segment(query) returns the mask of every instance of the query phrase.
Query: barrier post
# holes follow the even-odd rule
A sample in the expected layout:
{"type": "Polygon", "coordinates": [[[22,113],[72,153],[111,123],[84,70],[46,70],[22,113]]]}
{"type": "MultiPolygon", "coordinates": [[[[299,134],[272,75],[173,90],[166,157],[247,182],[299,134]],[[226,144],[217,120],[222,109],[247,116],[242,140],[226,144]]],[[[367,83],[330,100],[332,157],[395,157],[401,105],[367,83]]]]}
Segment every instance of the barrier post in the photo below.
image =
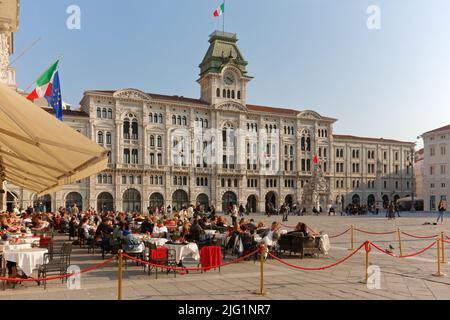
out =
{"type": "Polygon", "coordinates": [[[354,249],[354,227],[355,226],[351,225],[351,247],[352,248],[348,249],[353,251],[354,249]]]}
{"type": "Polygon", "coordinates": [[[119,249],[118,254],[118,292],[118,300],[121,301],[122,299],[122,255],[123,251],[119,249]]]}
{"type": "Polygon", "coordinates": [[[441,232],[441,247],[442,263],[445,263],[445,247],[444,242],[445,244],[444,236],[444,232],[441,232]]]}
{"type": "Polygon", "coordinates": [[[365,276],[365,281],[364,283],[368,284],[368,280],[369,274],[368,275],[369,264],[369,254],[371,250],[371,245],[370,241],[366,241],[365,246],[366,256],[365,263],[366,261],[365,276]]]}
{"type": "Polygon", "coordinates": [[[437,273],[433,274],[433,276],[441,277],[446,275],[445,274],[441,272],[441,259],[440,255],[441,251],[440,244],[440,240],[438,237],[437,240],[437,273]]]}
{"type": "Polygon", "coordinates": [[[401,231],[399,227],[397,230],[398,235],[399,249],[400,253],[400,257],[404,256],[403,255],[403,251],[401,237],[401,231]]]}
{"type": "Polygon", "coordinates": [[[265,258],[266,248],[264,245],[261,245],[260,248],[260,290],[255,293],[262,296],[266,294],[265,290],[264,289],[264,262],[265,258]]]}

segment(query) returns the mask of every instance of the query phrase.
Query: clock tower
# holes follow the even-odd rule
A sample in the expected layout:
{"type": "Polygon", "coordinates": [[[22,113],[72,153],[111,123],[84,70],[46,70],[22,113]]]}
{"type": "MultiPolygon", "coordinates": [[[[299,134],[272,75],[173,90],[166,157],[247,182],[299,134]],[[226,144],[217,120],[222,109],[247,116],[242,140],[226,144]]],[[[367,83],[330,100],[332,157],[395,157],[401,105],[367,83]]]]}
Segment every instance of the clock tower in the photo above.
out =
{"type": "Polygon", "coordinates": [[[246,105],[247,83],[253,78],[247,75],[246,67],[248,63],[243,57],[237,45],[237,39],[236,34],[218,31],[215,31],[209,38],[210,46],[200,66],[200,77],[198,81],[201,87],[201,99],[213,105],[226,101],[235,101],[241,104],[246,105]]]}

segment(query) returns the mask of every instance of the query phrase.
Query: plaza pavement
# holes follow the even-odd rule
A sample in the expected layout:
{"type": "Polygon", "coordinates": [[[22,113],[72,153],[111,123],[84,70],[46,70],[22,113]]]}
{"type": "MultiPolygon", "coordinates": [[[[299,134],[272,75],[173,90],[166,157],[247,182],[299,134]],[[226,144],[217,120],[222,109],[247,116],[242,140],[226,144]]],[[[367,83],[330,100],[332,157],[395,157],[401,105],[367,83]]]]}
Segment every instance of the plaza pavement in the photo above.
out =
{"type": "MultiPolygon", "coordinates": [[[[330,269],[319,271],[302,271],[285,266],[272,259],[267,260],[265,266],[265,288],[268,293],[264,296],[255,295],[260,283],[259,262],[248,261],[221,268],[221,272],[212,270],[206,273],[194,272],[187,275],[172,275],[158,274],[157,281],[153,273],[150,277],[139,267],[130,262],[123,275],[123,298],[141,300],[202,300],[219,299],[242,300],[265,299],[343,299],[348,300],[371,299],[450,299],[450,277],[435,277],[431,275],[437,271],[436,256],[436,247],[417,257],[402,259],[391,257],[373,250],[370,254],[370,263],[381,267],[381,289],[369,289],[363,284],[365,259],[364,249],[342,264],[330,269]]],[[[319,216],[290,217],[286,225],[292,226],[301,220],[317,231],[323,231],[331,236],[343,232],[352,224],[357,228],[377,232],[393,231],[399,227],[407,233],[426,236],[444,232],[450,236],[450,222],[445,220],[443,225],[421,225],[425,222],[435,222],[436,218],[435,214],[417,214],[403,213],[401,218],[389,221],[385,218],[384,214],[352,217],[323,215],[319,216]]],[[[105,266],[82,275],[80,290],[70,290],[58,280],[48,282],[46,291],[34,283],[25,283],[13,289],[0,290],[0,299],[79,300],[117,299],[117,263],[113,262],[105,266]]],[[[289,263],[310,267],[329,265],[347,256],[350,252],[350,232],[340,237],[331,240],[332,247],[327,257],[298,259],[298,256],[283,256],[289,263]]],[[[397,235],[369,235],[355,232],[355,249],[366,240],[371,240],[385,250],[390,243],[398,252],[397,235]]],[[[102,262],[100,253],[88,254],[86,249],[75,246],[73,252],[72,263],[83,269],[102,262]]],[[[404,254],[413,253],[429,245],[433,240],[419,240],[402,236],[403,242],[404,254]]],[[[263,220],[267,223],[274,221],[281,221],[281,216],[267,217],[259,215],[252,217],[257,221],[263,220]]],[[[450,273],[449,262],[442,265],[442,271],[450,273]]],[[[57,240],[68,239],[58,235],[57,240]]],[[[446,255],[450,255],[450,250],[446,250],[446,255]]]]}

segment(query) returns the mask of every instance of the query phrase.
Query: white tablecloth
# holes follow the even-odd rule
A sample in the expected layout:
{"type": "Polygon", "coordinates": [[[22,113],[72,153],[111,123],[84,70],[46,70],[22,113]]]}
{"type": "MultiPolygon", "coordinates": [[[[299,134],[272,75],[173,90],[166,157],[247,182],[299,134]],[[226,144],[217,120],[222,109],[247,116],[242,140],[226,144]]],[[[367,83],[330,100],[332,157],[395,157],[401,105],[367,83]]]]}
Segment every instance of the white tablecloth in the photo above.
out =
{"type": "Polygon", "coordinates": [[[155,244],[157,246],[164,246],[168,240],[169,239],[163,238],[150,238],[148,239],[144,239],[142,240],[148,243],[155,244]]]}
{"type": "Polygon", "coordinates": [[[23,237],[28,238],[33,237],[35,236],[31,233],[26,233],[24,234],[21,233],[17,234],[10,234],[8,235],[12,238],[21,238],[23,237]]]}
{"type": "Polygon", "coordinates": [[[169,249],[171,249],[175,250],[176,254],[176,262],[179,263],[186,257],[191,256],[194,260],[198,261],[200,259],[200,255],[199,250],[197,244],[193,243],[188,243],[190,244],[183,245],[167,244],[163,245],[169,249]]]}
{"type": "Polygon", "coordinates": [[[48,249],[35,248],[30,249],[25,249],[14,251],[5,251],[4,255],[6,261],[16,262],[18,267],[23,271],[25,275],[29,277],[32,275],[33,271],[38,265],[43,264],[44,254],[48,252],[48,249]]]}
{"type": "Polygon", "coordinates": [[[25,237],[23,238],[19,238],[19,243],[24,244],[29,244],[38,243],[38,245],[40,241],[40,237],[25,237]]]}
{"type": "Polygon", "coordinates": [[[14,251],[24,249],[31,249],[31,244],[0,244],[0,252],[7,251],[14,251]]]}

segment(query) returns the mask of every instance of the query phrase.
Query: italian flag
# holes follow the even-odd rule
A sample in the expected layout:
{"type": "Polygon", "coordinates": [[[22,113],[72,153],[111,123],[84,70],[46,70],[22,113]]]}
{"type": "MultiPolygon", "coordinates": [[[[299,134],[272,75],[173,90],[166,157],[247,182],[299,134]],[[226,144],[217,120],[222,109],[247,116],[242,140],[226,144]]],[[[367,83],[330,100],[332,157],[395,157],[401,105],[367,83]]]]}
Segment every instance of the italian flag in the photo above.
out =
{"type": "Polygon", "coordinates": [[[36,82],[36,87],[33,92],[30,93],[27,98],[29,100],[33,100],[38,99],[44,97],[48,97],[52,95],[53,79],[54,76],[57,71],[59,60],[57,60],[49,69],[42,74],[36,82]]]}
{"type": "Polygon", "coordinates": [[[225,11],[225,3],[222,3],[219,8],[217,8],[214,12],[214,17],[218,17],[222,15],[225,11]]]}

